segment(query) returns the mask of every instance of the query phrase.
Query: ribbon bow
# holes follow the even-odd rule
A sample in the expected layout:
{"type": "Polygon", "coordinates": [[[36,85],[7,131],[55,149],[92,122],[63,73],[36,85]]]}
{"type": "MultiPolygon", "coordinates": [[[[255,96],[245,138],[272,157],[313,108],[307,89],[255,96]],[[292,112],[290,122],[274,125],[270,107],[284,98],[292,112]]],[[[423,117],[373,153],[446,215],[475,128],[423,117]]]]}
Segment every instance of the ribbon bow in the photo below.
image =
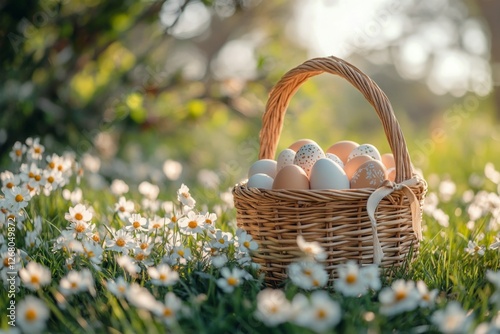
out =
{"type": "Polygon", "coordinates": [[[380,264],[384,254],[378,237],[375,213],[381,200],[392,193],[392,192],[402,190],[409,200],[411,208],[412,220],[412,226],[415,234],[418,240],[422,240],[421,223],[421,214],[419,201],[414,193],[409,187],[418,184],[419,180],[416,176],[400,183],[395,183],[387,180],[369,196],[367,203],[367,212],[371,222],[373,234],[374,259],[374,263],[380,264]]]}

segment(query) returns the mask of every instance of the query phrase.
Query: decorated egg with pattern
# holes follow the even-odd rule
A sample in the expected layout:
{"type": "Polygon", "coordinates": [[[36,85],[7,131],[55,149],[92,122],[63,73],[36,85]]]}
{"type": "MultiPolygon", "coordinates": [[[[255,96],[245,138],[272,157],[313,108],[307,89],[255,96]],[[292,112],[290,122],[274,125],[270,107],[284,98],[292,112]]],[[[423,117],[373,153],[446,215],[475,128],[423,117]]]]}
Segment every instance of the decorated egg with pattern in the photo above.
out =
{"type": "Polygon", "coordinates": [[[309,178],[309,176],[312,168],[316,161],[320,159],[325,158],[325,154],[319,145],[315,144],[305,144],[297,151],[294,160],[294,164],[301,167],[306,173],[309,178]]]}
{"type": "Polygon", "coordinates": [[[381,156],[377,148],[374,146],[370,144],[363,144],[352,150],[348,157],[347,161],[348,161],[357,156],[363,155],[368,155],[372,157],[373,159],[381,161],[381,156]]]}
{"type": "Polygon", "coordinates": [[[336,155],[332,153],[327,153],[325,154],[326,158],[327,158],[337,163],[340,167],[344,168],[344,164],[342,160],[336,155]]]}
{"type": "Polygon", "coordinates": [[[381,186],[385,180],[386,176],[385,168],[381,162],[377,160],[372,160],[364,163],[360,166],[353,176],[350,181],[350,186],[352,189],[369,188],[377,188],[381,186]]]}
{"type": "Polygon", "coordinates": [[[294,150],[288,148],[280,152],[277,158],[277,172],[281,170],[284,166],[293,164],[296,153],[294,150]]]}

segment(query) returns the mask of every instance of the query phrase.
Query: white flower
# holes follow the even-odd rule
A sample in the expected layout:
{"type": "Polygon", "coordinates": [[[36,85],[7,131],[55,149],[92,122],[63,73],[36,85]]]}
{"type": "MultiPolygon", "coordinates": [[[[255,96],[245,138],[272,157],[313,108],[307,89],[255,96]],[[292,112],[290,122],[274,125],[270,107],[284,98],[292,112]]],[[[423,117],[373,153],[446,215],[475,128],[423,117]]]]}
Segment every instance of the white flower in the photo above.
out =
{"type": "Polygon", "coordinates": [[[480,246],[476,244],[477,243],[469,239],[468,245],[465,249],[466,252],[472,255],[479,254],[477,255],[483,256],[485,251],[484,246],[480,246]]]}
{"type": "Polygon", "coordinates": [[[156,267],[148,267],[148,273],[151,278],[151,283],[158,286],[170,286],[175,284],[179,280],[179,276],[177,272],[171,269],[169,265],[165,264],[161,264],[156,267]]]}
{"type": "Polygon", "coordinates": [[[274,327],[289,320],[291,315],[291,303],[287,300],[283,290],[271,289],[267,288],[267,289],[260,291],[257,296],[257,308],[255,312],[255,317],[268,326],[274,327]]]}
{"type": "Polygon", "coordinates": [[[46,322],[50,316],[50,312],[45,303],[39,299],[35,297],[31,296],[26,296],[25,299],[20,302],[17,308],[16,315],[16,325],[19,325],[24,333],[40,333],[44,330],[46,326],[46,322]]]}
{"type": "Polygon", "coordinates": [[[258,244],[253,240],[252,236],[248,234],[245,230],[244,230],[240,228],[236,231],[236,235],[237,245],[239,247],[240,251],[247,253],[251,251],[254,251],[258,249],[258,244]]]}
{"type": "Polygon", "coordinates": [[[223,232],[222,230],[216,229],[215,234],[211,236],[212,238],[211,243],[210,241],[210,246],[217,249],[225,249],[229,247],[229,246],[232,242],[232,234],[228,232],[223,232]]]}
{"type": "Polygon", "coordinates": [[[155,215],[154,218],[150,219],[149,221],[148,230],[150,230],[150,231],[162,229],[165,225],[166,218],[160,217],[155,215]]]}
{"type": "Polygon", "coordinates": [[[128,232],[123,229],[117,230],[112,240],[111,239],[106,241],[106,247],[110,250],[121,252],[123,254],[128,254],[128,251],[132,248],[133,248],[135,244],[132,237],[128,232]]]}
{"type": "Polygon", "coordinates": [[[349,261],[343,265],[338,267],[338,274],[339,278],[334,281],[334,285],[336,290],[341,292],[344,296],[355,296],[364,295],[367,291],[368,287],[368,283],[365,278],[362,274],[360,269],[356,262],[353,261],[349,261]]]}
{"type": "Polygon", "coordinates": [[[75,221],[71,222],[70,226],[66,228],[73,233],[74,238],[80,239],[89,232],[89,224],[86,222],[81,220],[79,221],[75,221]]]}
{"type": "Polygon", "coordinates": [[[123,180],[119,179],[114,179],[111,184],[110,188],[112,193],[117,196],[120,196],[128,192],[129,190],[129,186],[123,180]]]}
{"type": "Polygon", "coordinates": [[[28,231],[26,232],[25,241],[26,247],[32,248],[40,246],[41,242],[41,240],[39,237],[39,232],[37,231],[28,231]]]}
{"type": "Polygon", "coordinates": [[[159,308],[160,304],[150,292],[149,290],[143,287],[136,283],[132,283],[129,288],[126,292],[126,298],[129,302],[129,303],[138,308],[145,309],[153,312],[159,308]]]}
{"type": "Polygon", "coordinates": [[[126,220],[131,214],[135,209],[135,203],[131,201],[122,196],[122,198],[121,196],[116,204],[115,202],[115,211],[122,220],[126,220]]]}
{"type": "Polygon", "coordinates": [[[179,314],[183,307],[182,301],[172,292],[168,292],[165,296],[165,304],[159,303],[158,302],[158,306],[152,311],[156,314],[155,315],[161,318],[166,325],[169,325],[177,321],[179,314]]]}
{"type": "Polygon", "coordinates": [[[26,139],[27,151],[27,156],[29,160],[41,160],[45,149],[40,143],[40,138],[32,138],[30,137],[26,139]]]}
{"type": "Polygon", "coordinates": [[[141,271],[141,269],[132,258],[126,255],[122,255],[117,258],[117,261],[118,265],[131,275],[135,275],[141,271]]]}
{"type": "Polygon", "coordinates": [[[237,286],[241,285],[242,282],[247,273],[243,270],[236,268],[230,269],[226,267],[223,267],[220,272],[222,277],[217,280],[217,284],[224,292],[228,293],[232,293],[237,286]]]}
{"type": "Polygon", "coordinates": [[[163,167],[163,171],[166,176],[168,179],[173,181],[177,180],[180,176],[182,172],[182,165],[180,162],[173,160],[169,159],[164,162],[163,167]]]}
{"type": "Polygon", "coordinates": [[[140,183],[138,188],[139,192],[140,193],[148,199],[151,200],[156,200],[159,194],[160,190],[158,186],[150,183],[146,181],[144,181],[140,183]]]}
{"type": "Polygon", "coordinates": [[[495,272],[491,270],[487,270],[486,275],[487,280],[493,284],[495,288],[495,292],[491,295],[489,299],[491,303],[495,304],[500,305],[500,271],[495,272]]]}
{"type": "Polygon", "coordinates": [[[329,329],[334,328],[340,321],[342,317],[341,309],[338,303],[330,298],[327,292],[320,290],[312,293],[311,295],[309,304],[297,314],[294,320],[297,324],[310,329],[318,333],[322,333],[329,329]]]}
{"type": "Polygon", "coordinates": [[[185,185],[183,183],[177,192],[177,199],[184,205],[190,208],[192,208],[195,206],[196,202],[192,197],[189,191],[189,188],[185,185]]]}
{"type": "Polygon", "coordinates": [[[71,201],[72,204],[75,205],[81,202],[83,197],[83,194],[81,188],[76,188],[72,191],[71,191],[68,189],[64,189],[62,193],[64,199],[70,201],[71,201]]]}
{"type": "Polygon", "coordinates": [[[4,205],[12,211],[18,211],[26,207],[31,199],[31,196],[29,190],[25,188],[22,188],[15,186],[9,189],[4,192],[5,198],[4,205]]]}
{"type": "Polygon", "coordinates": [[[85,291],[90,291],[92,294],[94,287],[94,283],[92,275],[89,269],[84,269],[81,271],[70,271],[66,276],[62,278],[59,284],[59,289],[61,293],[65,296],[73,295],[74,294],[85,291]]]}
{"type": "Polygon", "coordinates": [[[11,153],[10,151],[9,155],[13,162],[18,162],[22,161],[23,156],[26,151],[27,151],[27,147],[22,143],[18,141],[16,141],[13,147],[11,153]]]}
{"type": "Polygon", "coordinates": [[[29,262],[26,267],[22,268],[19,272],[19,275],[23,283],[28,289],[33,290],[37,290],[46,285],[50,284],[51,280],[51,274],[50,269],[42,265],[35,262],[29,262]]]}
{"type": "Polygon", "coordinates": [[[415,289],[415,285],[413,281],[405,281],[401,279],[394,281],[391,287],[384,288],[379,294],[379,301],[381,302],[380,313],[390,316],[405,312],[414,310],[418,305],[420,299],[418,291],[415,289]]]}
{"type": "Polygon", "coordinates": [[[87,223],[92,219],[92,212],[86,208],[86,206],[82,204],[77,204],[76,206],[72,207],[69,208],[69,213],[65,213],[65,219],[70,222],[78,223],[82,222],[87,223]]]}
{"type": "Polygon", "coordinates": [[[128,290],[129,286],[128,284],[123,277],[122,275],[115,280],[108,280],[107,283],[107,287],[108,289],[114,296],[119,297],[124,297],[126,294],[128,290]]]}
{"type": "Polygon", "coordinates": [[[434,306],[436,297],[438,293],[438,289],[434,289],[430,292],[426,284],[422,281],[418,281],[416,285],[419,293],[420,298],[419,305],[421,307],[430,307],[434,306]]]}
{"type": "Polygon", "coordinates": [[[15,175],[11,172],[9,171],[5,171],[0,173],[0,178],[2,182],[2,191],[6,193],[7,189],[11,189],[15,186],[19,186],[21,181],[19,175],[15,175]]]}
{"type": "Polygon", "coordinates": [[[298,235],[297,238],[297,243],[300,249],[306,256],[311,258],[317,261],[323,261],[327,258],[327,254],[323,248],[319,243],[315,241],[309,242],[306,241],[302,235],[298,235]]]}
{"type": "Polygon", "coordinates": [[[222,268],[228,261],[226,254],[219,254],[217,255],[212,255],[211,259],[212,263],[213,266],[217,268],[222,268]]]}
{"type": "Polygon", "coordinates": [[[290,264],[288,268],[288,276],[296,286],[308,290],[320,288],[325,286],[328,281],[328,274],[324,268],[324,266],[318,263],[311,261],[301,261],[290,264]]]}
{"type": "Polygon", "coordinates": [[[470,325],[471,320],[471,316],[468,316],[459,303],[455,301],[450,301],[446,306],[445,310],[438,310],[432,315],[431,320],[438,328],[441,333],[451,333],[455,334],[460,333],[468,333],[470,325]]]}
{"type": "Polygon", "coordinates": [[[86,257],[90,260],[92,264],[95,269],[100,270],[99,266],[102,262],[103,256],[102,257],[103,250],[101,246],[97,244],[90,241],[87,241],[83,242],[83,252],[86,257]]]}
{"type": "Polygon", "coordinates": [[[205,229],[205,216],[196,214],[194,211],[189,211],[186,216],[179,219],[177,223],[179,227],[181,232],[188,235],[194,235],[202,233],[205,229]]]}
{"type": "Polygon", "coordinates": [[[361,267],[360,271],[361,275],[364,279],[367,284],[368,288],[370,288],[376,291],[380,290],[381,287],[380,274],[378,266],[379,265],[373,264],[361,267]]]}
{"type": "Polygon", "coordinates": [[[455,193],[456,191],[456,185],[453,181],[449,180],[443,180],[439,185],[439,194],[441,198],[444,202],[448,202],[455,193]]]}
{"type": "Polygon", "coordinates": [[[139,214],[132,214],[128,219],[128,223],[126,227],[124,228],[128,231],[134,231],[147,232],[148,222],[147,218],[143,217],[139,214]]]}

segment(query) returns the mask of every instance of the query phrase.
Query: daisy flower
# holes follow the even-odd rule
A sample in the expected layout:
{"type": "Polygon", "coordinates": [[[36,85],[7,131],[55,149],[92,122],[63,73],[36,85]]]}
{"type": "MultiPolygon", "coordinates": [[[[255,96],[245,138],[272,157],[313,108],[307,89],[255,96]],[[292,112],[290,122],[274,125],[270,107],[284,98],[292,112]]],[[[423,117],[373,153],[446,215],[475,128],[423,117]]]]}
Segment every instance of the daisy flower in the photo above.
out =
{"type": "Polygon", "coordinates": [[[142,270],[141,269],[137,264],[131,257],[126,255],[118,256],[116,260],[118,265],[131,275],[133,276],[140,272],[142,270]]]}
{"type": "Polygon", "coordinates": [[[60,280],[59,285],[59,291],[65,296],[69,296],[81,292],[86,291],[93,292],[94,288],[94,283],[92,275],[89,269],[84,269],[81,271],[71,271],[64,277],[60,280]]]}
{"type": "Polygon", "coordinates": [[[189,211],[186,216],[178,220],[178,225],[182,233],[187,235],[191,235],[202,234],[205,228],[205,219],[203,215],[198,215],[193,211],[189,211]]]}
{"type": "Polygon", "coordinates": [[[468,316],[466,312],[457,301],[450,301],[444,310],[439,310],[435,312],[431,317],[432,323],[436,325],[441,333],[451,333],[455,334],[460,333],[468,333],[470,328],[471,322],[471,316],[468,316]]]}
{"type": "Polygon", "coordinates": [[[220,272],[222,277],[217,280],[217,285],[226,293],[232,293],[237,286],[241,285],[242,282],[247,273],[243,269],[233,268],[231,271],[228,267],[223,267],[220,272]]]}
{"type": "Polygon", "coordinates": [[[150,200],[156,200],[159,194],[160,190],[158,186],[150,183],[146,181],[144,181],[140,183],[138,188],[139,192],[140,193],[145,197],[150,200]]]}
{"type": "Polygon", "coordinates": [[[51,274],[50,269],[42,265],[35,262],[29,262],[26,267],[22,268],[19,272],[19,275],[24,285],[29,289],[35,291],[46,285],[50,284],[51,280],[51,274]]]}
{"type": "Polygon", "coordinates": [[[107,289],[116,297],[124,297],[128,291],[129,285],[122,276],[121,276],[114,280],[108,280],[107,283],[107,289]]]}
{"type": "Polygon", "coordinates": [[[328,281],[328,275],[323,265],[312,261],[302,261],[298,262],[295,262],[289,265],[288,270],[288,276],[291,280],[293,284],[301,288],[308,290],[324,287],[328,281]]]}
{"type": "Polygon", "coordinates": [[[480,246],[476,244],[477,243],[469,239],[468,244],[468,245],[464,250],[468,253],[472,255],[479,254],[477,255],[483,256],[485,252],[484,246],[480,246]]]}
{"type": "Polygon", "coordinates": [[[326,259],[327,255],[324,250],[319,243],[315,241],[311,242],[307,242],[302,235],[298,235],[297,238],[297,243],[299,247],[300,250],[308,257],[317,261],[323,261],[326,259]]]}
{"type": "Polygon", "coordinates": [[[77,204],[76,206],[72,207],[69,208],[69,212],[65,214],[65,219],[70,222],[78,223],[82,222],[87,223],[91,220],[93,215],[91,211],[87,209],[85,205],[81,204],[77,204]]]}
{"type": "Polygon", "coordinates": [[[71,201],[72,204],[75,205],[81,202],[83,197],[83,194],[81,188],[76,188],[72,191],[71,191],[68,189],[64,189],[62,193],[63,198],[68,201],[71,201]]]}
{"type": "Polygon", "coordinates": [[[237,245],[241,252],[247,253],[251,251],[254,251],[258,249],[258,244],[253,240],[252,236],[248,234],[245,230],[244,230],[240,228],[236,231],[236,235],[237,245]]]}
{"type": "Polygon", "coordinates": [[[495,289],[495,291],[490,297],[490,302],[494,304],[500,305],[500,271],[495,272],[491,270],[487,270],[486,275],[487,280],[494,285],[495,289]]]}
{"type": "Polygon", "coordinates": [[[22,161],[22,159],[25,152],[26,154],[27,148],[24,144],[19,141],[16,141],[9,155],[13,162],[18,162],[22,161]]]}
{"type": "Polygon", "coordinates": [[[15,186],[19,186],[21,181],[19,175],[16,175],[9,171],[5,171],[1,173],[0,174],[0,178],[2,182],[2,191],[6,193],[7,189],[11,189],[15,186]]]}
{"type": "Polygon", "coordinates": [[[137,263],[141,263],[145,266],[148,267],[154,265],[154,261],[151,257],[151,250],[149,249],[142,249],[138,247],[137,247],[133,249],[133,258],[137,263]]]}
{"type": "Polygon", "coordinates": [[[182,164],[179,162],[174,160],[168,159],[163,163],[162,169],[165,175],[168,179],[173,181],[177,180],[180,176],[182,172],[182,164]]]}
{"type": "Polygon", "coordinates": [[[178,189],[177,194],[177,199],[184,205],[190,208],[192,208],[195,206],[196,202],[192,197],[189,191],[189,189],[186,185],[182,184],[180,188],[178,189]]]}
{"type": "Polygon", "coordinates": [[[228,232],[224,232],[221,230],[217,229],[215,233],[212,237],[212,239],[210,243],[211,247],[219,249],[225,249],[229,247],[229,246],[232,242],[232,234],[228,232]]]}
{"type": "Polygon", "coordinates": [[[101,246],[89,241],[85,241],[84,243],[83,241],[83,253],[87,259],[89,259],[95,269],[100,270],[100,264],[102,263],[103,255],[102,257],[103,251],[103,250],[101,246]]]}
{"type": "Polygon", "coordinates": [[[120,196],[126,193],[128,193],[129,189],[129,187],[127,184],[127,183],[120,179],[114,179],[111,184],[110,188],[112,193],[117,196],[120,196]]]}
{"type": "Polygon", "coordinates": [[[140,250],[150,252],[152,249],[154,245],[154,241],[152,237],[147,234],[140,233],[136,238],[136,242],[137,246],[140,250]]]}
{"type": "Polygon", "coordinates": [[[158,307],[153,311],[155,315],[159,317],[166,325],[170,325],[176,322],[180,312],[182,311],[183,307],[182,301],[172,292],[168,292],[165,296],[165,303],[159,303],[158,307]]]}
{"type": "Polygon", "coordinates": [[[161,307],[161,303],[156,300],[149,290],[143,287],[136,283],[132,283],[129,287],[125,294],[127,301],[134,306],[138,308],[148,310],[152,312],[156,310],[161,307]]]}
{"type": "Polygon", "coordinates": [[[47,196],[54,190],[58,189],[63,182],[64,184],[64,179],[62,173],[62,172],[55,170],[43,170],[42,176],[45,181],[44,184],[44,194],[47,196]]]}
{"type": "Polygon", "coordinates": [[[124,229],[119,229],[115,234],[112,239],[106,240],[106,248],[115,251],[120,252],[125,255],[130,249],[134,247],[135,243],[134,244],[132,235],[124,229]]]}
{"type": "Polygon", "coordinates": [[[350,296],[354,297],[358,296],[363,295],[367,292],[368,285],[363,276],[357,263],[353,261],[348,261],[348,262],[338,267],[338,279],[334,280],[334,285],[336,290],[341,292],[345,296],[350,296]]]}
{"type": "Polygon", "coordinates": [[[273,327],[286,322],[290,319],[291,313],[291,305],[282,290],[266,288],[258,293],[257,298],[257,308],[254,314],[256,318],[268,326],[273,327]]]}
{"type": "Polygon", "coordinates": [[[39,237],[39,232],[35,231],[28,231],[26,232],[25,241],[26,247],[32,248],[40,246],[41,242],[41,240],[39,237]]]}
{"type": "Polygon", "coordinates": [[[30,192],[26,188],[22,188],[15,186],[4,192],[5,198],[4,205],[12,211],[18,211],[26,207],[31,199],[30,192]]]}
{"type": "Polygon", "coordinates": [[[388,316],[391,316],[408,311],[412,311],[417,307],[420,300],[418,291],[415,289],[415,285],[413,281],[406,281],[399,279],[394,282],[391,287],[384,288],[379,294],[379,300],[381,303],[380,312],[388,316]]]}
{"type": "Polygon", "coordinates": [[[419,306],[422,307],[430,307],[434,306],[438,292],[437,288],[430,291],[429,290],[426,284],[422,281],[418,281],[416,285],[420,297],[419,306]]]}
{"type": "Polygon", "coordinates": [[[44,146],[40,144],[40,138],[34,138],[29,137],[26,141],[27,149],[27,156],[29,160],[42,160],[43,154],[45,150],[44,146]]]}
{"type": "Polygon", "coordinates": [[[311,294],[309,305],[298,314],[295,320],[296,323],[302,326],[310,329],[318,333],[322,333],[329,329],[334,328],[340,321],[342,317],[341,309],[338,303],[330,298],[327,292],[320,290],[321,291],[316,291],[311,294]]]}
{"type": "Polygon", "coordinates": [[[175,284],[179,280],[179,276],[177,272],[171,269],[169,265],[165,264],[161,264],[156,267],[148,267],[148,273],[151,278],[151,283],[158,286],[170,286],[175,284]]]}
{"type": "Polygon", "coordinates": [[[152,219],[149,219],[149,223],[148,228],[149,231],[155,231],[155,232],[161,229],[165,226],[165,223],[166,219],[155,215],[152,219]]]}
{"type": "Polygon", "coordinates": [[[115,205],[115,211],[122,220],[127,220],[135,209],[135,203],[130,200],[126,200],[125,197],[121,196],[118,201],[115,205]]]}
{"type": "Polygon", "coordinates": [[[181,263],[185,263],[186,261],[191,259],[191,250],[189,247],[179,246],[174,246],[167,256],[164,259],[165,262],[170,264],[172,265],[177,263],[177,262],[181,263]]]}
{"type": "Polygon", "coordinates": [[[222,268],[228,261],[227,255],[222,253],[217,252],[216,255],[214,255],[212,254],[211,258],[211,262],[214,267],[218,268],[222,268]]]}
{"type": "Polygon", "coordinates": [[[381,285],[380,276],[380,272],[377,264],[371,264],[371,265],[367,265],[360,268],[360,271],[361,275],[366,283],[368,288],[370,288],[376,291],[380,290],[382,283],[381,285]]]}
{"type": "Polygon", "coordinates": [[[147,218],[143,217],[139,214],[132,214],[128,219],[128,223],[126,227],[125,225],[125,230],[130,231],[143,232],[147,232],[148,221],[147,218]]]}
{"type": "Polygon", "coordinates": [[[74,221],[69,224],[71,225],[67,227],[67,231],[68,230],[73,232],[73,237],[79,239],[80,239],[89,232],[89,225],[91,225],[81,220],[79,221],[74,221]]]}
{"type": "Polygon", "coordinates": [[[19,304],[16,311],[16,325],[19,325],[23,332],[28,333],[40,333],[44,331],[46,326],[46,323],[50,315],[50,311],[44,302],[37,298],[29,295],[24,298],[19,304]]]}

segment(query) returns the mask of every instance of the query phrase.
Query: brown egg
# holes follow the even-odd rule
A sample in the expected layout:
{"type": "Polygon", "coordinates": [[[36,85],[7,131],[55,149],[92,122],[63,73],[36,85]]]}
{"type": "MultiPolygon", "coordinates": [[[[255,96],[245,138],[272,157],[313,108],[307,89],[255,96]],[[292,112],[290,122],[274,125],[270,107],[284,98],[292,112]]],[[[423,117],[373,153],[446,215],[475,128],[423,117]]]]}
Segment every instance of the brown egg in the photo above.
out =
{"type": "Polygon", "coordinates": [[[274,180],[273,184],[272,189],[309,189],[309,180],[307,176],[305,171],[300,167],[296,165],[286,165],[278,172],[274,180]]]}
{"type": "Polygon", "coordinates": [[[288,148],[294,150],[296,153],[303,145],[308,144],[314,144],[318,146],[319,146],[315,141],[308,139],[302,139],[300,140],[299,140],[290,145],[288,148]]]}
{"type": "Polygon", "coordinates": [[[359,168],[353,176],[350,181],[350,185],[351,189],[370,188],[376,188],[380,187],[383,183],[385,179],[386,173],[385,168],[381,162],[377,160],[373,160],[363,163],[359,168]]]}
{"type": "Polygon", "coordinates": [[[391,167],[393,168],[388,168],[386,171],[386,179],[393,182],[395,181],[396,171],[395,167],[391,167]]]}
{"type": "Polygon", "coordinates": [[[350,160],[345,164],[344,169],[349,180],[351,179],[361,165],[366,162],[374,160],[373,158],[367,155],[360,155],[350,160]]]}
{"type": "Polygon", "coordinates": [[[392,153],[386,153],[381,156],[381,160],[384,165],[387,169],[394,168],[395,166],[395,162],[394,157],[392,153]]]}
{"type": "Polygon", "coordinates": [[[359,146],[359,144],[353,141],[345,140],[344,141],[340,141],[336,143],[329,147],[325,153],[330,153],[334,154],[341,159],[344,164],[344,166],[347,161],[347,159],[352,150],[359,146]]]}

